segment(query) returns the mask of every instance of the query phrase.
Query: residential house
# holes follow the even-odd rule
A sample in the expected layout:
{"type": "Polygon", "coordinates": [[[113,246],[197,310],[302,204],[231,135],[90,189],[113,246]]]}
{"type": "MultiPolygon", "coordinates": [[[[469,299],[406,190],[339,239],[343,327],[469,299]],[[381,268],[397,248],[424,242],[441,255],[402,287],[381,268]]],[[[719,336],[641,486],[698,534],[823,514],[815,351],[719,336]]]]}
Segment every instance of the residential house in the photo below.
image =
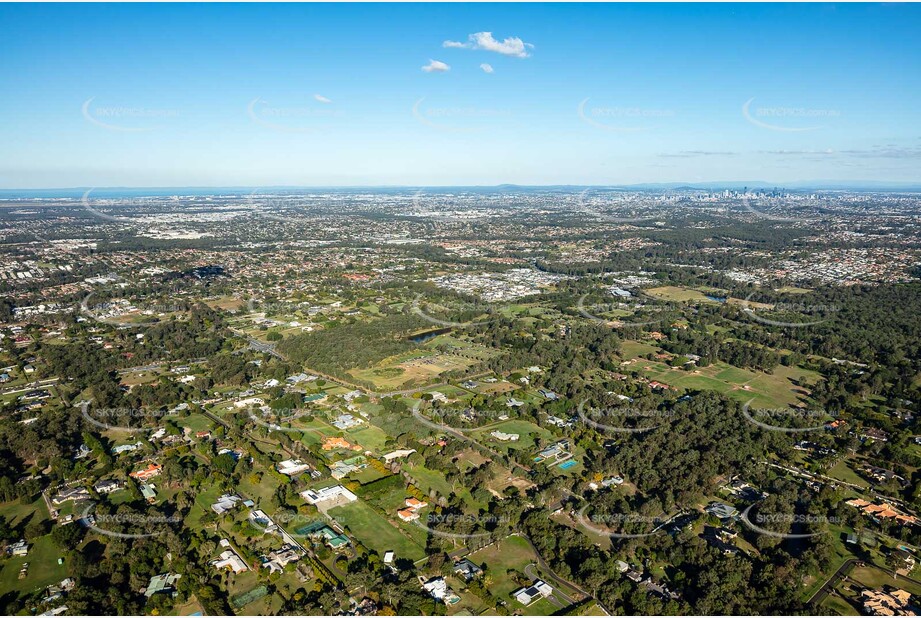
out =
{"type": "Polygon", "coordinates": [[[269,569],[270,573],[275,572],[282,572],[287,564],[300,560],[301,554],[297,547],[287,543],[278,549],[272,551],[267,555],[262,557],[263,562],[262,566],[269,569]]]}
{"type": "Polygon", "coordinates": [[[728,504],[716,501],[709,503],[705,508],[706,512],[722,520],[734,519],[738,514],[738,510],[734,507],[728,504]]]}
{"type": "Polygon", "coordinates": [[[913,616],[917,613],[911,609],[911,595],[907,590],[891,589],[885,590],[864,590],[861,595],[864,611],[871,616],[913,616]]]}
{"type": "Polygon", "coordinates": [[[215,568],[220,569],[228,568],[236,574],[250,570],[247,565],[231,545],[228,539],[221,539],[220,546],[225,548],[220,555],[218,559],[212,561],[211,563],[215,568]]]}
{"type": "Polygon", "coordinates": [[[158,476],[161,472],[162,466],[158,464],[150,463],[146,469],[141,470],[129,473],[131,474],[128,475],[140,481],[145,481],[158,476]]]}
{"type": "Polygon", "coordinates": [[[320,506],[329,507],[353,502],[358,499],[356,495],[341,485],[336,485],[317,490],[309,489],[299,493],[309,504],[320,506]]]}
{"type": "Polygon", "coordinates": [[[25,539],[21,539],[7,547],[7,553],[12,556],[19,557],[23,557],[27,556],[30,548],[30,546],[25,539]]]}
{"type": "Polygon", "coordinates": [[[538,579],[529,586],[521,588],[511,593],[513,598],[523,605],[527,606],[539,599],[549,596],[553,593],[553,587],[542,580],[538,579]]]}
{"type": "Polygon", "coordinates": [[[460,598],[448,587],[447,583],[443,577],[436,577],[422,582],[422,588],[434,599],[450,605],[459,602],[460,598]]]}
{"type": "Polygon", "coordinates": [[[150,581],[144,592],[145,596],[149,598],[155,594],[160,593],[165,593],[176,594],[175,585],[182,576],[181,574],[164,573],[159,575],[153,576],[150,581]]]}
{"type": "Polygon", "coordinates": [[[98,494],[108,494],[123,489],[124,485],[121,481],[114,479],[102,480],[96,483],[93,487],[98,494]]]}
{"type": "Polygon", "coordinates": [[[57,506],[69,501],[77,501],[90,499],[89,491],[86,488],[81,486],[82,487],[67,488],[62,490],[53,496],[51,500],[54,505],[57,506]]]}
{"type": "Polygon", "coordinates": [[[226,493],[219,497],[217,501],[211,505],[211,509],[219,516],[224,514],[236,508],[243,499],[237,494],[226,493]]]}
{"type": "Polygon", "coordinates": [[[395,459],[407,457],[417,451],[414,449],[400,449],[386,454],[381,457],[385,462],[390,463],[395,459]]]}
{"type": "Polygon", "coordinates": [[[335,419],[332,424],[339,429],[344,431],[361,425],[364,422],[350,414],[342,414],[335,419]]]}
{"type": "Polygon", "coordinates": [[[139,488],[144,499],[150,504],[156,503],[157,494],[154,486],[149,484],[142,483],[139,488]]]}
{"type": "Polygon", "coordinates": [[[276,465],[276,470],[280,473],[289,476],[295,476],[311,469],[310,465],[301,461],[300,459],[289,459],[281,462],[276,465]]]}
{"type": "Polygon", "coordinates": [[[111,449],[111,453],[115,455],[121,454],[121,453],[134,451],[142,447],[143,443],[139,441],[133,444],[128,444],[116,446],[111,449]]]}
{"type": "Polygon", "coordinates": [[[466,558],[464,558],[454,564],[454,573],[468,583],[483,573],[482,568],[466,558]]]}

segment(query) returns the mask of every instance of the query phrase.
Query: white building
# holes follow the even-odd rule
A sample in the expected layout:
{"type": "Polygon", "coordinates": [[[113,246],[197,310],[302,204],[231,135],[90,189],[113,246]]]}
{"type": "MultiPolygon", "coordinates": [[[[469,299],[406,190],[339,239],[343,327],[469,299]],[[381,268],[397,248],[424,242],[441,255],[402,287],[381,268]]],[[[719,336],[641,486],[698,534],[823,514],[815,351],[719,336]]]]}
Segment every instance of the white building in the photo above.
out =
{"type": "Polygon", "coordinates": [[[316,505],[328,502],[336,502],[343,504],[353,502],[358,499],[356,495],[341,485],[336,485],[317,490],[309,489],[299,493],[309,504],[316,505]]]}
{"type": "Polygon", "coordinates": [[[513,591],[512,596],[520,603],[526,606],[541,598],[545,598],[553,593],[553,587],[542,580],[537,580],[530,586],[513,591]]]}
{"type": "Polygon", "coordinates": [[[400,449],[384,455],[382,457],[385,462],[389,463],[395,459],[407,457],[417,451],[414,449],[400,449]]]}
{"type": "Polygon", "coordinates": [[[279,473],[290,476],[294,476],[311,469],[310,465],[305,463],[298,459],[293,460],[285,460],[277,464],[276,468],[279,473]]]}

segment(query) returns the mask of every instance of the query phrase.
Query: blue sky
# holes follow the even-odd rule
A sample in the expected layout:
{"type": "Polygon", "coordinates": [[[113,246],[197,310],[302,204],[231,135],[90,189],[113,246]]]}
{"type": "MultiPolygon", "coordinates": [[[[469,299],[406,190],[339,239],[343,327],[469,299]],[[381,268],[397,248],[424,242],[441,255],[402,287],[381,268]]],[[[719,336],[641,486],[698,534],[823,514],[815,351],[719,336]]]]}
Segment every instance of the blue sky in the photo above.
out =
{"type": "Polygon", "coordinates": [[[562,5],[556,4],[258,5],[22,5],[0,4],[0,118],[0,189],[98,186],[618,184],[652,182],[851,180],[921,181],[921,7],[914,5],[562,5]]]}

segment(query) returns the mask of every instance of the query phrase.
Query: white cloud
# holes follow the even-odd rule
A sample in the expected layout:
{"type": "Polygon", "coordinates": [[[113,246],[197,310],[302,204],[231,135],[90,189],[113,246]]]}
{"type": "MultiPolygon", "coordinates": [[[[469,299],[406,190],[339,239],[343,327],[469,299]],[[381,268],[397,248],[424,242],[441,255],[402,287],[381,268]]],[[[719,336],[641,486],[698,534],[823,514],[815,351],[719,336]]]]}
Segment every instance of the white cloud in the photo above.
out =
{"type": "Polygon", "coordinates": [[[333,103],[330,99],[319,94],[315,94],[314,99],[319,102],[326,104],[333,103]]]}
{"type": "Polygon", "coordinates": [[[446,72],[450,70],[450,66],[443,62],[435,60],[430,59],[429,64],[422,67],[422,71],[429,72],[446,72]]]}
{"type": "Polygon", "coordinates": [[[460,48],[490,51],[510,56],[521,58],[525,58],[529,56],[528,49],[532,49],[534,45],[525,42],[521,39],[517,37],[509,37],[501,41],[496,40],[493,36],[491,32],[477,32],[479,33],[470,34],[466,43],[448,40],[443,42],[443,47],[448,48],[460,48]]]}
{"type": "Polygon", "coordinates": [[[487,63],[483,63],[479,65],[481,66],[480,67],[484,72],[488,74],[492,74],[494,71],[493,67],[489,64],[487,63]]]}

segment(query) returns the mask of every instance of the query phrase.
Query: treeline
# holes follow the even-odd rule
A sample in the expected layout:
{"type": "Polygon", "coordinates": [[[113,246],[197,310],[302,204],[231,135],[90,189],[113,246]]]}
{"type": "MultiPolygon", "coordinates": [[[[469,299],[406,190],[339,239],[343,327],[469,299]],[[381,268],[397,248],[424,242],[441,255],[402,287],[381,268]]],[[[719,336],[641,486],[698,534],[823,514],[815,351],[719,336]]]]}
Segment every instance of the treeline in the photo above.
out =
{"type": "Polygon", "coordinates": [[[697,364],[707,366],[718,360],[740,368],[751,368],[770,373],[781,362],[782,356],[777,352],[769,348],[733,339],[727,339],[718,333],[709,333],[703,330],[685,329],[678,329],[670,332],[668,339],[661,342],[661,347],[672,354],[681,355],[693,354],[701,357],[697,364]]]}
{"type": "Polygon", "coordinates": [[[352,379],[347,373],[350,369],[369,367],[384,358],[408,351],[416,345],[408,339],[408,335],[431,324],[415,314],[396,314],[373,320],[356,322],[337,326],[332,324],[323,330],[289,337],[278,344],[278,351],[293,361],[336,376],[352,379]]]}

